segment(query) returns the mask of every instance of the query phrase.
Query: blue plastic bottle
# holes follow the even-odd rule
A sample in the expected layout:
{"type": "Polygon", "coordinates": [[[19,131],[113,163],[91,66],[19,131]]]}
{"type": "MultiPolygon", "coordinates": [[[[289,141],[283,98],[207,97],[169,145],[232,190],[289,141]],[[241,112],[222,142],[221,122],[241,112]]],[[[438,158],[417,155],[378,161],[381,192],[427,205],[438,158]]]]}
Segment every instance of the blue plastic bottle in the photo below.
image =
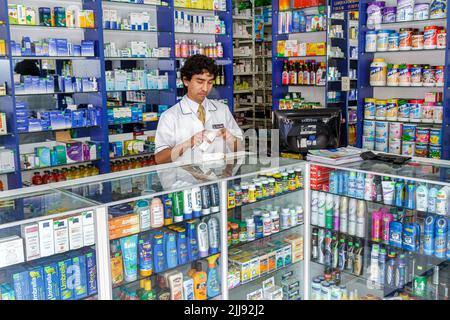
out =
{"type": "Polygon", "coordinates": [[[430,256],[434,254],[435,238],[435,228],[436,220],[434,215],[429,215],[425,218],[424,225],[424,236],[423,251],[425,255],[429,255],[430,256]]]}
{"type": "Polygon", "coordinates": [[[348,193],[349,177],[349,173],[348,171],[344,171],[342,172],[343,184],[343,188],[341,193],[339,194],[346,196],[348,193]]]}
{"type": "Polygon", "coordinates": [[[141,276],[150,276],[153,272],[153,258],[152,241],[151,237],[141,236],[139,240],[139,244],[138,248],[139,252],[139,272],[141,276]]]}
{"type": "Polygon", "coordinates": [[[180,228],[177,233],[177,238],[178,258],[178,264],[181,265],[185,264],[189,262],[188,251],[188,246],[186,233],[186,229],[184,228],[180,228]]]}
{"type": "Polygon", "coordinates": [[[338,188],[338,178],[337,180],[338,175],[337,171],[331,171],[329,175],[329,192],[335,194],[337,194],[338,188]]]}
{"type": "Polygon", "coordinates": [[[415,202],[416,194],[415,196],[416,190],[416,186],[414,182],[410,181],[407,183],[406,192],[407,190],[406,204],[406,208],[413,210],[414,210],[416,206],[415,202]]]}
{"type": "Polygon", "coordinates": [[[175,233],[171,232],[167,232],[166,234],[165,232],[165,248],[166,258],[167,268],[171,269],[176,267],[178,262],[177,250],[176,241],[176,237],[175,233]]]}
{"type": "Polygon", "coordinates": [[[398,180],[395,184],[395,206],[400,207],[404,207],[405,203],[405,185],[403,181],[402,180],[398,180]]]}
{"type": "Polygon", "coordinates": [[[158,273],[163,272],[166,268],[165,258],[164,245],[164,235],[161,233],[157,233],[153,235],[153,262],[155,272],[158,273]]]}
{"type": "Polygon", "coordinates": [[[429,189],[428,198],[428,213],[436,213],[436,200],[438,192],[438,189],[434,186],[433,186],[429,189]]]}
{"type": "Polygon", "coordinates": [[[185,226],[187,234],[187,244],[189,261],[193,261],[199,259],[199,252],[197,236],[196,229],[196,225],[194,220],[189,220],[191,221],[187,221],[185,226]]]}
{"type": "Polygon", "coordinates": [[[338,188],[337,193],[339,194],[343,194],[344,186],[344,173],[343,171],[339,171],[337,177],[338,184],[338,188]]]}
{"type": "Polygon", "coordinates": [[[349,197],[355,197],[356,195],[356,172],[353,171],[349,173],[348,184],[348,191],[347,193],[349,197]]]}
{"type": "Polygon", "coordinates": [[[162,200],[164,207],[164,225],[169,225],[173,223],[173,219],[172,202],[172,198],[168,195],[163,195],[162,200]]]}
{"type": "Polygon", "coordinates": [[[435,242],[435,256],[442,259],[446,258],[447,240],[447,230],[448,228],[447,221],[446,217],[439,217],[436,221],[435,242]]]}

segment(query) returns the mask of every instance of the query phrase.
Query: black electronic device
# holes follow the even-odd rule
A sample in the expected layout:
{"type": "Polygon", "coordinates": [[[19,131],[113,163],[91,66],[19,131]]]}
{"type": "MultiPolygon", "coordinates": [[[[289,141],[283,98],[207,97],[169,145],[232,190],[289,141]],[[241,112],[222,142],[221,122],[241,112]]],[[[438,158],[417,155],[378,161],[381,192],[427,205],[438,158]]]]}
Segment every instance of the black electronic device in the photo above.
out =
{"type": "Polygon", "coordinates": [[[339,108],[324,108],[320,109],[308,109],[286,110],[274,110],[273,123],[273,129],[279,129],[280,147],[281,152],[305,153],[309,150],[318,149],[330,149],[339,147],[340,135],[341,113],[339,108]]]}

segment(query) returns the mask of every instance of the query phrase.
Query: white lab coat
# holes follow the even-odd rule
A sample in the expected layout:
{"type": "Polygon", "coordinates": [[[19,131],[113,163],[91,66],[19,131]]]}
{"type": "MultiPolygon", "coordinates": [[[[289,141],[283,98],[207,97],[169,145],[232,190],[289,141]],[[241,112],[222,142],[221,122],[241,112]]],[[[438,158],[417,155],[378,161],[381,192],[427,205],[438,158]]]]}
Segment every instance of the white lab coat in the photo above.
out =
{"type": "MultiPolygon", "coordinates": [[[[217,131],[223,128],[227,129],[236,137],[242,139],[243,135],[233,116],[226,105],[217,101],[211,101],[207,97],[203,103],[205,110],[205,125],[197,117],[198,104],[190,99],[185,95],[182,100],[164,112],[162,114],[159,120],[155,140],[155,152],[157,153],[167,148],[171,148],[185,141],[197,133],[204,130],[217,131]]],[[[203,153],[223,153],[231,152],[225,142],[222,138],[217,137],[208,147],[204,152],[197,147],[190,150],[186,150],[184,154],[175,161],[200,162],[203,158],[203,153]]]]}

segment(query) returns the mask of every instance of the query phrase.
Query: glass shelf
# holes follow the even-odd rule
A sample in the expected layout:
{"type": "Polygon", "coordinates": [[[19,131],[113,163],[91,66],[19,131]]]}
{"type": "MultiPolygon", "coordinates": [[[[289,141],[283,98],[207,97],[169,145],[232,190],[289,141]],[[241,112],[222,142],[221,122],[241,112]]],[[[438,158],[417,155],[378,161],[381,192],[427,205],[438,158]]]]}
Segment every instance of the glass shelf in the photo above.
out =
{"type": "Polygon", "coordinates": [[[132,61],[137,60],[169,60],[173,58],[167,57],[105,57],[105,60],[109,60],[113,61],[117,60],[121,61],[122,60],[128,60],[132,61]]]}
{"type": "Polygon", "coordinates": [[[405,53],[424,52],[436,52],[443,51],[446,49],[444,48],[440,49],[436,48],[437,49],[429,49],[411,50],[406,50],[388,51],[382,51],[370,52],[366,52],[364,53],[371,54],[390,54],[401,53],[405,53]]]}
{"type": "Polygon", "coordinates": [[[9,24],[11,28],[26,28],[24,29],[31,28],[37,31],[54,31],[59,30],[76,31],[80,31],[97,30],[97,28],[89,28],[69,27],[55,27],[51,26],[33,25],[9,24]]]}
{"type": "Polygon", "coordinates": [[[99,58],[94,56],[13,56],[12,58],[16,60],[99,60],[99,58]]]}
{"type": "Polygon", "coordinates": [[[109,90],[105,92],[107,93],[127,92],[144,91],[172,91],[172,89],[168,88],[166,89],[136,89],[130,90],[132,89],[126,90],[109,90]]]}
{"type": "Polygon", "coordinates": [[[125,34],[132,33],[140,33],[149,34],[153,34],[170,33],[168,32],[155,31],[147,30],[131,30],[113,29],[104,29],[104,33],[115,33],[113,34],[121,33],[127,33],[125,34]]]}
{"type": "Polygon", "coordinates": [[[145,156],[154,155],[154,152],[146,152],[142,153],[129,155],[118,156],[114,157],[110,157],[111,162],[112,161],[121,159],[126,158],[132,157],[145,156]]]}
{"type": "Polygon", "coordinates": [[[278,35],[290,35],[301,34],[320,33],[324,33],[327,31],[325,30],[319,30],[315,31],[311,31],[299,32],[281,33],[277,34],[278,35]]]}
{"type": "MultiPolygon", "coordinates": [[[[442,126],[442,123],[434,123],[418,122],[406,120],[386,120],[388,119],[383,120],[375,119],[377,118],[371,119],[366,118],[363,120],[374,121],[392,122],[396,123],[400,122],[401,123],[416,124],[422,126],[430,127],[435,126],[442,126]]],[[[356,100],[351,100],[354,101],[356,100]]]]}
{"type": "Polygon", "coordinates": [[[191,8],[179,6],[174,6],[175,10],[184,10],[189,11],[202,12],[212,12],[210,13],[219,12],[228,12],[226,11],[221,10],[207,9],[203,9],[191,8]]]}
{"type": "Polygon", "coordinates": [[[123,1],[103,0],[102,0],[103,4],[103,6],[108,7],[123,7],[127,8],[134,7],[140,8],[138,7],[145,8],[151,8],[166,7],[170,7],[166,5],[149,4],[143,3],[135,3],[123,1]]]}
{"type": "MultiPolygon", "coordinates": [[[[446,22],[446,18],[439,18],[437,19],[415,20],[409,21],[401,21],[397,22],[383,23],[379,24],[380,27],[386,28],[386,26],[391,25],[395,26],[403,24],[409,25],[414,25],[420,23],[420,24],[424,23],[439,22],[446,22]]],[[[368,25],[363,25],[363,31],[379,30],[377,29],[370,29],[366,26],[368,25]]]]}
{"type": "Polygon", "coordinates": [[[30,168],[26,168],[22,169],[22,172],[33,171],[43,170],[47,170],[53,168],[61,167],[66,166],[76,166],[82,164],[84,164],[97,161],[101,159],[92,159],[90,160],[83,161],[71,163],[61,164],[50,166],[44,167],[30,168]]]}
{"type": "Polygon", "coordinates": [[[65,95],[80,94],[99,93],[101,92],[99,91],[87,91],[85,92],[62,92],[44,93],[25,93],[15,94],[15,96],[36,96],[53,95],[65,95]]]}
{"type": "Polygon", "coordinates": [[[267,197],[256,201],[254,202],[244,203],[240,206],[237,206],[232,208],[228,208],[228,211],[231,211],[240,208],[244,208],[254,204],[263,203],[269,201],[273,201],[276,199],[284,198],[289,195],[299,191],[303,191],[304,190],[303,188],[299,188],[299,189],[294,190],[281,193],[274,196],[267,197]]]}
{"type": "Polygon", "coordinates": [[[77,127],[71,128],[57,129],[45,130],[37,131],[33,131],[19,132],[19,134],[33,134],[37,133],[52,132],[62,131],[71,130],[82,129],[95,128],[99,128],[99,126],[86,126],[82,127],[77,127]]]}
{"type": "Polygon", "coordinates": [[[309,56],[300,56],[284,57],[275,57],[275,59],[282,59],[280,60],[289,59],[306,58],[325,57],[326,57],[326,55],[313,55],[309,56]]]}

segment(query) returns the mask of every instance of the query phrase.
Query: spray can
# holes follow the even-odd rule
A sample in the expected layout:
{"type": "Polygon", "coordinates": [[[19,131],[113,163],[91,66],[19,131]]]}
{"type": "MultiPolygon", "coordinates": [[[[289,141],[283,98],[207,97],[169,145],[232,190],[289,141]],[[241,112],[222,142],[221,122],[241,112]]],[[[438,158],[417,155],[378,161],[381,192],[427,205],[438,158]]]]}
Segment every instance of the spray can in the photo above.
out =
{"type": "Polygon", "coordinates": [[[347,251],[346,242],[344,237],[341,237],[340,241],[339,239],[339,254],[338,252],[339,258],[338,265],[338,269],[342,271],[345,270],[346,263],[347,259],[347,251]]]}
{"type": "Polygon", "coordinates": [[[356,198],[360,199],[364,199],[365,183],[364,173],[362,173],[358,172],[356,178],[356,198]]]}
{"type": "Polygon", "coordinates": [[[192,193],[192,191],[190,190],[185,190],[183,193],[183,206],[184,220],[188,220],[192,219],[193,215],[192,193]]]}
{"type": "Polygon", "coordinates": [[[321,227],[325,227],[326,223],[326,194],[322,192],[319,193],[318,210],[318,226],[321,227]]]}
{"type": "Polygon", "coordinates": [[[353,237],[349,237],[348,241],[347,242],[347,259],[345,269],[351,272],[353,272],[354,267],[355,255],[354,257],[355,251],[354,243],[353,241],[353,237]]]}
{"type": "Polygon", "coordinates": [[[333,230],[335,231],[339,231],[340,227],[339,225],[340,221],[340,207],[339,209],[340,203],[340,197],[336,195],[334,196],[333,197],[333,230]]]}
{"type": "Polygon", "coordinates": [[[380,242],[381,240],[382,217],[382,216],[381,212],[377,211],[372,213],[372,241],[376,242],[380,242]]]}
{"type": "Polygon", "coordinates": [[[387,263],[385,279],[385,284],[391,288],[395,287],[395,283],[396,265],[396,260],[395,258],[396,256],[395,252],[390,252],[388,256],[389,259],[387,263]]]}
{"type": "Polygon", "coordinates": [[[348,193],[348,187],[349,177],[349,173],[348,171],[344,171],[342,172],[343,188],[341,194],[343,195],[347,195],[348,193]]]}
{"type": "Polygon", "coordinates": [[[344,173],[343,171],[339,171],[337,179],[338,181],[338,188],[337,193],[339,194],[343,194],[344,186],[344,173]]]}
{"type": "Polygon", "coordinates": [[[404,287],[405,286],[406,276],[406,265],[405,258],[404,254],[400,254],[399,258],[398,259],[398,264],[395,274],[395,287],[400,289],[404,287]]]}
{"type": "Polygon", "coordinates": [[[332,239],[332,268],[335,269],[338,267],[339,251],[339,242],[337,238],[337,234],[335,233],[334,232],[332,239]]]}
{"type": "Polygon", "coordinates": [[[348,182],[348,191],[347,193],[349,197],[355,197],[356,195],[356,172],[352,171],[349,173],[348,182]]]}
{"type": "Polygon", "coordinates": [[[319,251],[318,228],[313,228],[312,231],[312,238],[311,242],[312,246],[311,250],[312,256],[312,260],[317,260],[319,257],[319,251]]]}
{"type": "Polygon", "coordinates": [[[211,201],[210,190],[209,186],[204,186],[200,187],[201,192],[202,210],[202,215],[207,215],[211,213],[211,201]]]}
{"type": "Polygon", "coordinates": [[[362,275],[363,269],[364,249],[364,248],[361,243],[361,239],[357,239],[354,246],[354,256],[353,273],[356,275],[362,275]]]}
{"type": "Polygon", "coordinates": [[[405,205],[405,186],[403,181],[402,180],[398,180],[395,184],[395,206],[400,207],[404,207],[405,205]]]}
{"type": "Polygon", "coordinates": [[[339,193],[338,192],[338,185],[339,181],[338,176],[338,171],[334,170],[329,173],[329,192],[335,194],[339,193]]]}
{"type": "Polygon", "coordinates": [[[325,228],[330,229],[332,229],[333,225],[333,209],[334,199],[332,194],[328,193],[326,194],[325,209],[325,228]]]}
{"type": "Polygon", "coordinates": [[[314,190],[314,191],[311,192],[311,224],[317,226],[318,224],[318,206],[319,192],[314,190]]]}
{"type": "Polygon", "coordinates": [[[416,206],[415,202],[416,194],[416,186],[414,182],[410,181],[408,181],[406,188],[407,195],[406,196],[406,208],[409,209],[414,210],[416,206]]]}
{"type": "Polygon", "coordinates": [[[325,260],[325,230],[320,228],[318,231],[318,239],[319,257],[319,263],[324,264],[325,260]]]}
{"type": "Polygon", "coordinates": [[[211,213],[215,213],[220,211],[220,195],[218,185],[217,183],[210,185],[210,189],[211,207],[211,213]]]}
{"type": "Polygon", "coordinates": [[[435,240],[436,219],[434,215],[429,215],[425,218],[424,225],[424,237],[423,250],[424,254],[430,256],[434,254],[435,240]]]}
{"type": "Polygon", "coordinates": [[[366,234],[366,202],[362,200],[358,200],[358,205],[356,221],[356,236],[362,238],[364,238],[366,234]]]}
{"type": "Polygon", "coordinates": [[[357,200],[352,198],[349,202],[348,219],[348,234],[352,236],[355,236],[356,234],[356,214],[357,204],[357,200]]]}
{"type": "Polygon", "coordinates": [[[209,234],[208,240],[209,238],[209,253],[210,255],[215,254],[219,252],[220,240],[220,228],[218,219],[215,217],[211,217],[207,222],[209,234]]]}
{"type": "Polygon", "coordinates": [[[382,239],[383,243],[388,244],[389,244],[389,237],[390,231],[389,226],[391,221],[393,221],[393,215],[389,212],[384,211],[382,217],[382,239]]]}
{"type": "Polygon", "coordinates": [[[370,259],[370,263],[369,272],[370,275],[367,284],[368,289],[372,289],[376,288],[378,283],[379,277],[379,254],[380,248],[378,244],[374,244],[372,247],[370,259]]]}
{"type": "Polygon", "coordinates": [[[386,251],[385,249],[381,249],[379,253],[378,261],[379,263],[379,281],[378,281],[381,286],[384,286],[385,279],[386,263],[386,251]]]}
{"type": "Polygon", "coordinates": [[[379,176],[375,176],[375,180],[376,196],[376,200],[378,203],[382,203],[383,199],[382,186],[381,177],[379,176]]]}
{"type": "Polygon", "coordinates": [[[374,181],[374,175],[372,174],[367,174],[365,180],[365,184],[364,199],[370,201],[374,201],[376,198],[376,189],[374,181]]]}
{"type": "Polygon", "coordinates": [[[339,227],[339,231],[343,233],[347,233],[348,231],[348,198],[346,197],[340,197],[339,214],[339,220],[340,218],[339,227]]]}
{"type": "Polygon", "coordinates": [[[448,226],[446,217],[440,217],[436,219],[435,241],[435,256],[438,258],[445,259],[446,257],[447,241],[447,232],[448,226]]]}
{"type": "Polygon", "coordinates": [[[332,247],[331,249],[332,235],[331,230],[327,229],[325,232],[325,254],[324,252],[325,258],[325,265],[331,267],[332,263],[332,247]]]}
{"type": "Polygon", "coordinates": [[[192,197],[192,213],[194,218],[199,218],[201,215],[202,208],[201,191],[199,187],[194,187],[192,190],[191,199],[192,197]]]}

